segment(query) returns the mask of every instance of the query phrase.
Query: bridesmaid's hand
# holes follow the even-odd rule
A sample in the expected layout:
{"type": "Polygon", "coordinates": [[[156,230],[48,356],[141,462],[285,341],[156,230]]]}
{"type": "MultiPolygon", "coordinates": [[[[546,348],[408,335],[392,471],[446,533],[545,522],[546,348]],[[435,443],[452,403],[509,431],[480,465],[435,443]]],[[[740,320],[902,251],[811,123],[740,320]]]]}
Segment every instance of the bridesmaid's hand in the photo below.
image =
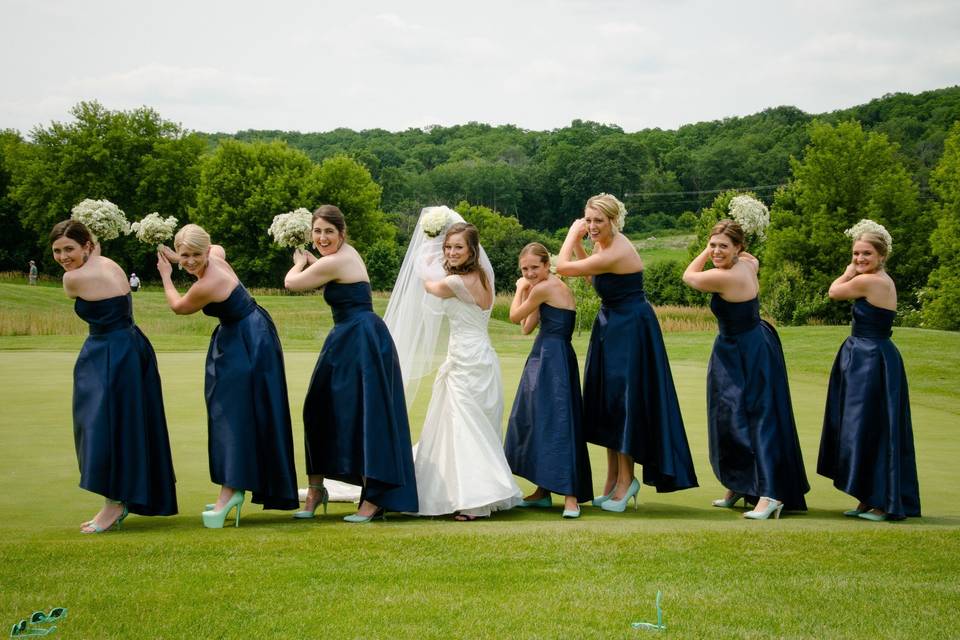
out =
{"type": "Polygon", "coordinates": [[[179,263],[179,255],[172,249],[165,245],[161,244],[157,246],[158,253],[163,255],[171,264],[175,263],[179,263]]]}
{"type": "Polygon", "coordinates": [[[307,256],[307,252],[302,249],[296,248],[293,254],[293,261],[294,265],[298,267],[302,270],[309,264],[307,256]]]}
{"type": "Polygon", "coordinates": [[[847,266],[844,272],[843,276],[846,280],[850,280],[854,278],[857,274],[856,273],[856,265],[852,260],[847,266]]]}
{"type": "Polygon", "coordinates": [[[516,283],[516,290],[519,294],[523,292],[530,288],[531,284],[529,280],[524,277],[520,277],[516,283]]]}
{"type": "Polygon", "coordinates": [[[572,237],[582,239],[587,235],[587,224],[585,218],[579,218],[572,223],[568,231],[568,237],[572,237]]]}
{"type": "Polygon", "coordinates": [[[169,260],[163,252],[159,251],[157,253],[158,260],[157,267],[162,279],[165,279],[170,277],[172,273],[172,266],[169,260]]]}

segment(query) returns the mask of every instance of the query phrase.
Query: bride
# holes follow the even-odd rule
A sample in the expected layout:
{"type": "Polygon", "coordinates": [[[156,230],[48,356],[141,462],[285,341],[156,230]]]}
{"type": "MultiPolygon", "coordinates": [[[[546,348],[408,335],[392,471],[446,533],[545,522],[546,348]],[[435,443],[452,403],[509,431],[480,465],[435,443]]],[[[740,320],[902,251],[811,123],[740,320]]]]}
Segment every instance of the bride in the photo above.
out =
{"type": "Polygon", "coordinates": [[[501,427],[503,396],[499,363],[486,330],[494,300],[493,270],[479,242],[478,230],[447,207],[426,207],[421,213],[384,318],[398,347],[408,403],[414,400],[418,380],[432,370],[442,317],[449,319],[448,354],[438,370],[414,462],[419,502],[419,515],[456,514],[458,520],[469,521],[518,504],[522,496],[503,454],[501,427]]]}

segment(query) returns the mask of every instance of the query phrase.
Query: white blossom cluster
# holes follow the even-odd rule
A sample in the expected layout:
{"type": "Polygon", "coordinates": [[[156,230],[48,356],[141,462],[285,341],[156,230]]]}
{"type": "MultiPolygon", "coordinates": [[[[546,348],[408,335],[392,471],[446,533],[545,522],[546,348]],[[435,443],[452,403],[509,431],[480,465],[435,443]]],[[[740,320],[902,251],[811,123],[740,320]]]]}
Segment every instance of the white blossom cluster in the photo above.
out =
{"type": "Polygon", "coordinates": [[[756,240],[761,241],[765,239],[766,230],[770,223],[770,217],[768,208],[762,202],[748,195],[737,195],[730,200],[729,211],[731,216],[741,227],[746,235],[756,240]]]}
{"type": "Polygon", "coordinates": [[[424,214],[420,220],[421,228],[426,235],[432,238],[436,237],[445,229],[449,222],[448,214],[445,207],[436,207],[424,214]]]}
{"type": "Polygon", "coordinates": [[[268,231],[273,238],[275,244],[283,247],[294,248],[301,247],[309,242],[312,224],[312,213],[303,207],[290,212],[274,216],[272,223],[268,231]]]}
{"type": "Polygon", "coordinates": [[[862,233],[870,233],[878,235],[883,239],[887,246],[887,255],[892,254],[892,237],[884,226],[870,219],[862,219],[843,233],[855,241],[862,233]]]}
{"type": "Polygon", "coordinates": [[[101,241],[116,239],[121,233],[125,235],[130,233],[131,229],[124,212],[115,204],[107,200],[100,200],[86,199],[73,207],[71,218],[82,223],[101,241]]]}
{"type": "Polygon", "coordinates": [[[155,245],[163,243],[172,237],[178,221],[175,217],[171,216],[163,219],[158,212],[153,212],[144,217],[141,221],[132,223],[131,230],[136,236],[138,240],[149,245],[155,245]]]}

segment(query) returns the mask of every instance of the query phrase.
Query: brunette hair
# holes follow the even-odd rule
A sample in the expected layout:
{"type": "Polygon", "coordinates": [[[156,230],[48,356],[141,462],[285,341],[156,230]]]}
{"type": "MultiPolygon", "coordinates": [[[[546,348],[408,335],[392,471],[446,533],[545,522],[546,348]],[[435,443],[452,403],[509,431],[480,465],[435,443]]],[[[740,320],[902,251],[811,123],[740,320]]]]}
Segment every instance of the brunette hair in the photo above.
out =
{"type": "Polygon", "coordinates": [[[451,267],[444,255],[443,268],[447,274],[464,274],[477,272],[484,289],[489,291],[490,287],[485,271],[480,267],[479,260],[480,253],[479,246],[479,233],[476,227],[470,223],[458,222],[451,225],[445,232],[443,245],[446,245],[451,235],[462,234],[470,251],[470,257],[457,267],[451,267]]]}
{"type": "Polygon", "coordinates": [[[524,256],[530,254],[537,256],[543,264],[548,264],[550,260],[550,255],[545,246],[538,242],[531,242],[523,247],[518,257],[518,260],[524,256]]]}
{"type": "Polygon", "coordinates": [[[344,215],[337,206],[330,204],[322,205],[312,213],[311,225],[319,218],[333,225],[342,236],[346,237],[346,224],[344,215]]]}
{"type": "Polygon", "coordinates": [[[83,246],[89,243],[94,243],[93,235],[87,227],[81,222],[71,219],[66,219],[54,225],[49,235],[49,243],[51,244],[58,239],[65,236],[83,246]]]}
{"type": "Polygon", "coordinates": [[[746,243],[745,234],[740,224],[732,219],[723,219],[716,223],[712,228],[710,232],[710,237],[721,234],[729,237],[732,242],[742,250],[746,248],[746,243]]]}

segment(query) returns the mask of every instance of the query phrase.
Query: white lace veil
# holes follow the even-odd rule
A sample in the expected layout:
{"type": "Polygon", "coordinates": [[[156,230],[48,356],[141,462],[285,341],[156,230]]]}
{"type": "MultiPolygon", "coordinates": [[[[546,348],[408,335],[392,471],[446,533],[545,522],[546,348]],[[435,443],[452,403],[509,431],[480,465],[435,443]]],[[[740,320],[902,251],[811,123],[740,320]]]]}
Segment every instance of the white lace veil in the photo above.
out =
{"type": "MultiPolygon", "coordinates": [[[[456,211],[444,206],[423,208],[414,229],[383,318],[393,338],[399,356],[408,410],[417,395],[420,380],[437,369],[443,355],[440,337],[444,317],[441,299],[428,293],[423,286],[424,281],[438,281],[445,277],[442,246],[446,227],[463,219],[456,211]],[[445,212],[447,221],[444,229],[433,238],[423,231],[422,223],[426,215],[435,216],[445,212]]],[[[480,252],[480,266],[486,273],[491,289],[495,291],[492,265],[481,245],[480,252]]]]}

